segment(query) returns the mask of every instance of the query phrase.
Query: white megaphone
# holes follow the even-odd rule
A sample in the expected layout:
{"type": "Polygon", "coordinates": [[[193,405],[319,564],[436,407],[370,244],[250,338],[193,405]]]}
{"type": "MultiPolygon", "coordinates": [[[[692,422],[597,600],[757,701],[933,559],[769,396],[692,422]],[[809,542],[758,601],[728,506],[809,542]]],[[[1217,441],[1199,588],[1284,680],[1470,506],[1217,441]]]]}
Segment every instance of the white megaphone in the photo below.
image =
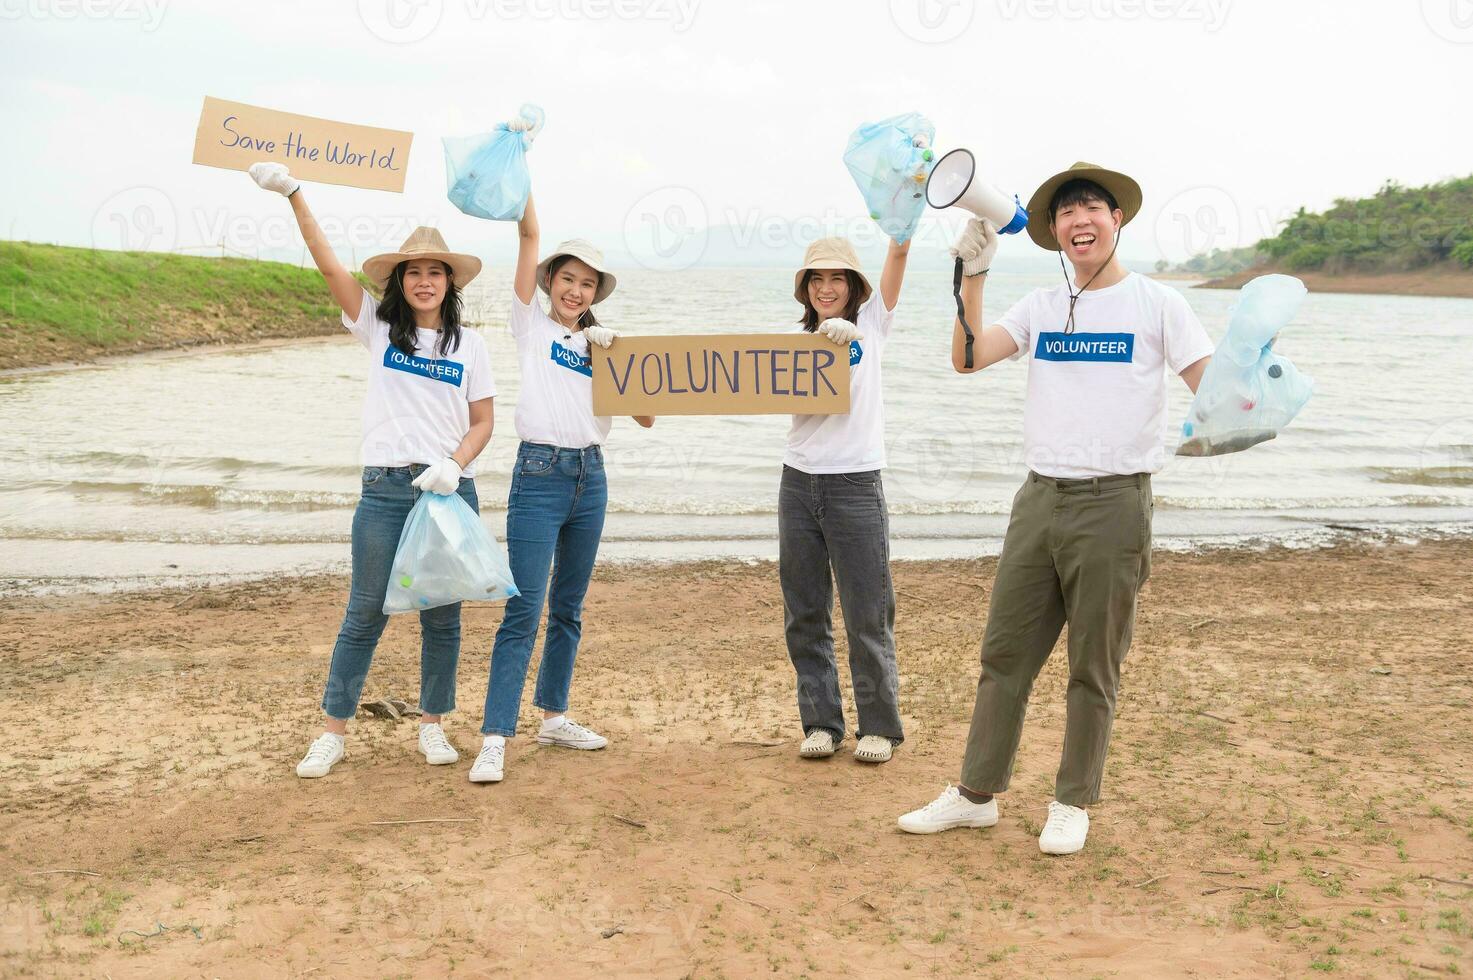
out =
{"type": "Polygon", "coordinates": [[[1000,235],[1021,232],[1028,224],[1028,213],[1015,196],[1011,197],[978,177],[975,156],[968,150],[959,148],[949,152],[936,162],[926,182],[925,191],[927,203],[934,208],[960,207],[992,222],[1000,235]]]}

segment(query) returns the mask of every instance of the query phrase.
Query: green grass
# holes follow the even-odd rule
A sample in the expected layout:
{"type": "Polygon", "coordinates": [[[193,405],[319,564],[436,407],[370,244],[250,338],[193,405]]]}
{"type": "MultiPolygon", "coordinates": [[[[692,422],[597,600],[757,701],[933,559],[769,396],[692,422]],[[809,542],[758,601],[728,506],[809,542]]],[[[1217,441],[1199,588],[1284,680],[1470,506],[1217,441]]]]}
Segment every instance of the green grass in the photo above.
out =
{"type": "Polygon", "coordinates": [[[0,367],[39,363],[68,357],[165,347],[194,342],[236,341],[331,332],[337,329],[337,308],[317,271],[274,262],[76,248],[0,240],[0,367]]]}

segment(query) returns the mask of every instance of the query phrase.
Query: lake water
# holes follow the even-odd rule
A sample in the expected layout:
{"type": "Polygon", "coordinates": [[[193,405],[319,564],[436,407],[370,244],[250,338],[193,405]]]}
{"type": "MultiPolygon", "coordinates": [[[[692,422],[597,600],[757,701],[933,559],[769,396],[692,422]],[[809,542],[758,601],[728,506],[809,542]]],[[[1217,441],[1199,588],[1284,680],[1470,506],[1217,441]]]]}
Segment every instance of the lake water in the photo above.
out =
{"type": "MultiPolygon", "coordinates": [[[[0,584],[4,593],[103,588],[346,571],[351,513],[357,497],[359,418],[367,371],[364,351],[344,335],[254,350],[192,351],[0,378],[0,584]]],[[[1312,294],[1277,348],[1317,381],[1317,393],[1292,426],[1275,441],[1215,460],[1174,458],[1156,481],[1156,546],[1177,549],[1277,542],[1308,547],[1349,536],[1417,538],[1473,533],[1473,402],[1467,376],[1473,365],[1473,300],[1312,294]]],[[[948,365],[952,303],[949,270],[911,270],[884,365],[888,455],[885,482],[897,559],[996,554],[1012,495],[1021,479],[1021,412],[1027,362],[1006,362],[974,376],[958,376],[948,365]]],[[[788,417],[664,417],[650,431],[618,419],[608,442],[610,512],[601,557],[607,560],[776,557],[776,495],[788,417]]],[[[790,270],[621,271],[619,291],[600,310],[604,323],[631,334],[787,330],[796,315],[790,270]]],[[[511,421],[519,387],[513,343],[504,324],[510,289],[505,270],[492,269],[467,298],[491,351],[498,382],[497,429],[476,478],[487,525],[502,537],[509,468],[517,445],[511,421]]],[[[987,285],[988,322],[1027,291],[1061,277],[998,272],[987,285]]],[[[1214,338],[1223,334],[1234,291],[1182,289],[1214,338]]],[[[1185,385],[1172,381],[1172,429],[1191,401],[1185,385]]]]}

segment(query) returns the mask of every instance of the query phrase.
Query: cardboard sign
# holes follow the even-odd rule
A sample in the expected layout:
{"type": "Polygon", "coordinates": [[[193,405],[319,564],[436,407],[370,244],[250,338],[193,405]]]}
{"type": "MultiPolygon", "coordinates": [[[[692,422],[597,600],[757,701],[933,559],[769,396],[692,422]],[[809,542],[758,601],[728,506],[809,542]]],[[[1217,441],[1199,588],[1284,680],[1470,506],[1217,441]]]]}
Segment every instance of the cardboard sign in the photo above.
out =
{"type": "Polygon", "coordinates": [[[279,162],[288,166],[293,176],[301,180],[403,192],[412,133],[325,120],[206,97],[197,129],[193,163],[245,172],[255,162],[279,162]]]}
{"type": "Polygon", "coordinates": [[[850,364],[863,353],[852,346],[848,350],[816,334],[790,333],[681,336],[621,337],[608,349],[592,347],[594,413],[604,415],[833,414],[849,412],[850,364]]]}

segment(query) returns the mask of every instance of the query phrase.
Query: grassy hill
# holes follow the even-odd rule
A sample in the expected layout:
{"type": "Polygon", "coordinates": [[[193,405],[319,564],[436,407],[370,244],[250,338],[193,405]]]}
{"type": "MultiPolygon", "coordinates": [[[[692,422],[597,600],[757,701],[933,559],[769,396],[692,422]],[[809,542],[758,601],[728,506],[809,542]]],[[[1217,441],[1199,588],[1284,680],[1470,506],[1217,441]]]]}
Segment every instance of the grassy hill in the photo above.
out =
{"type": "Polygon", "coordinates": [[[1269,272],[1285,272],[1302,277],[1311,288],[1329,291],[1404,293],[1473,297],[1473,175],[1410,189],[1389,181],[1370,197],[1337,199],[1325,212],[1312,213],[1301,207],[1277,235],[1241,249],[1219,251],[1195,257],[1177,267],[1176,271],[1220,277],[1205,285],[1236,288],[1254,276],[1269,272]]]}
{"type": "Polygon", "coordinates": [[[339,312],[317,271],[279,263],[138,252],[116,252],[0,240],[0,369],[168,347],[329,334],[339,331],[339,312]]]}

